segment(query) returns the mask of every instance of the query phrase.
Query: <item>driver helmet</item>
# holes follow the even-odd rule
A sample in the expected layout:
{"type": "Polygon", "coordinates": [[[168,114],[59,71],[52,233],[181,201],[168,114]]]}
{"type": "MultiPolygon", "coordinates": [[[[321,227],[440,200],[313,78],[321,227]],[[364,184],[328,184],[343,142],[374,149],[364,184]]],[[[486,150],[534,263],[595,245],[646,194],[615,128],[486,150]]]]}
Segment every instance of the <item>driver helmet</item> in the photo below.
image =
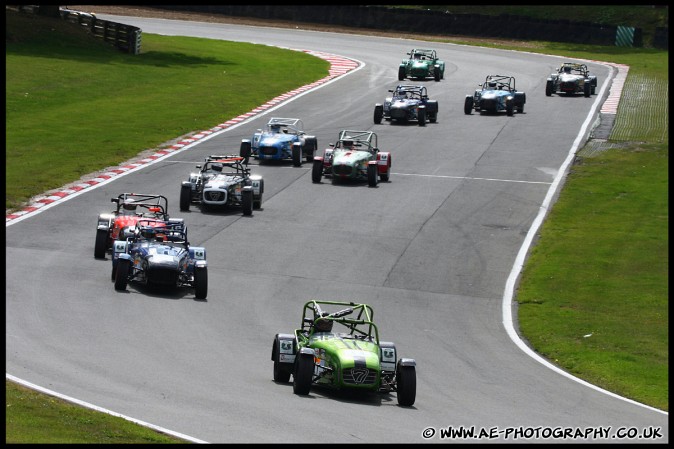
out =
{"type": "Polygon", "coordinates": [[[495,88],[497,84],[495,83],[497,82],[491,81],[488,83],[489,88],[490,87],[495,88]]]}
{"type": "Polygon", "coordinates": [[[143,227],[145,228],[141,228],[141,236],[147,239],[154,239],[156,235],[156,230],[152,227],[143,227]]]}
{"type": "Polygon", "coordinates": [[[333,321],[326,318],[319,318],[315,320],[314,325],[316,332],[332,332],[333,321]]]}
{"type": "Polygon", "coordinates": [[[271,131],[276,132],[280,132],[281,126],[282,125],[276,124],[271,124],[270,127],[271,131]]]}
{"type": "Polygon", "coordinates": [[[571,67],[567,66],[566,65],[563,69],[564,72],[567,73],[571,73],[571,67]]]}
{"type": "Polygon", "coordinates": [[[223,164],[221,163],[215,163],[211,164],[211,169],[218,172],[221,172],[223,168],[223,164]]]}

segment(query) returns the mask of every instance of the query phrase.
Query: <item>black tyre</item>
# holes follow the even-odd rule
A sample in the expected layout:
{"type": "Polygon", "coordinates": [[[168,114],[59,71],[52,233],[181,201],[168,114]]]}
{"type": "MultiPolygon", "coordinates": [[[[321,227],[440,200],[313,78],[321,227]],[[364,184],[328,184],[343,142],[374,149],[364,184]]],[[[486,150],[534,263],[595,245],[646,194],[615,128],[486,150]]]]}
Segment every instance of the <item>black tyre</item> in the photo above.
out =
{"type": "Polygon", "coordinates": [[[405,67],[400,66],[398,72],[398,77],[399,81],[403,81],[406,77],[406,72],[405,67]]]}
{"type": "Polygon", "coordinates": [[[546,83],[545,94],[547,96],[551,96],[553,92],[553,82],[552,80],[548,80],[546,83]]]}
{"type": "Polygon", "coordinates": [[[584,96],[586,97],[590,97],[591,93],[591,86],[589,82],[585,82],[584,87],[584,96]]]}
{"type": "Polygon", "coordinates": [[[437,83],[438,82],[441,80],[441,74],[439,70],[435,70],[434,73],[434,79],[437,83]]]}
{"type": "Polygon", "coordinates": [[[242,195],[242,203],[243,215],[248,216],[252,215],[253,209],[253,190],[243,190],[242,195]]]}
{"type": "Polygon", "coordinates": [[[518,114],[519,113],[523,113],[524,107],[525,106],[521,105],[516,108],[518,114]]]}
{"type": "Polygon", "coordinates": [[[282,382],[286,383],[289,382],[291,373],[285,364],[279,363],[278,343],[278,339],[275,338],[273,345],[272,351],[273,369],[273,380],[277,382],[282,382]]]}
{"type": "Polygon", "coordinates": [[[433,113],[431,113],[428,118],[430,123],[436,123],[437,121],[437,112],[433,113]]]}
{"type": "Polygon", "coordinates": [[[469,96],[468,95],[465,99],[464,106],[464,113],[468,115],[472,113],[473,107],[473,97],[469,96]]]}
{"type": "Polygon", "coordinates": [[[292,146],[292,161],[294,166],[297,167],[301,167],[302,165],[302,149],[301,144],[296,142],[292,146]]]}
{"type": "Polygon", "coordinates": [[[248,165],[250,156],[251,154],[251,142],[247,140],[245,140],[241,142],[240,149],[240,157],[244,158],[243,164],[248,165]]]}
{"type": "Polygon", "coordinates": [[[419,126],[425,126],[426,124],[426,110],[424,107],[420,107],[418,110],[417,114],[417,118],[419,126]]]}
{"type": "Polygon", "coordinates": [[[374,114],[374,123],[377,124],[381,124],[383,117],[383,105],[375,105],[374,114]]]}
{"type": "Polygon", "coordinates": [[[115,281],[114,286],[115,290],[122,291],[126,289],[128,282],[128,278],[130,266],[130,261],[125,259],[118,259],[117,266],[115,276],[115,281]]]}
{"type": "Polygon", "coordinates": [[[318,147],[317,142],[317,138],[312,136],[305,139],[304,152],[306,162],[311,162],[318,147]]]}
{"type": "Polygon", "coordinates": [[[256,209],[260,209],[261,207],[262,202],[262,198],[264,191],[264,179],[260,179],[260,190],[259,197],[257,198],[253,197],[253,208],[256,209]]]}
{"type": "Polygon", "coordinates": [[[313,363],[313,357],[309,356],[304,356],[298,353],[296,360],[293,378],[293,390],[296,395],[308,395],[311,387],[314,366],[313,363]]]}
{"type": "Polygon", "coordinates": [[[511,100],[507,100],[506,103],[506,112],[508,116],[513,116],[514,114],[514,108],[513,101],[511,100]]]}
{"type": "Polygon", "coordinates": [[[591,88],[591,95],[595,95],[596,91],[596,85],[592,85],[591,88]]]}
{"type": "Polygon", "coordinates": [[[402,406],[411,406],[414,404],[416,396],[416,375],[415,366],[401,366],[399,364],[396,371],[397,397],[398,404],[402,406]]]}
{"type": "Polygon", "coordinates": [[[206,267],[201,268],[196,268],[194,274],[194,278],[195,298],[200,300],[204,300],[207,296],[208,286],[208,272],[206,267]]]}
{"type": "Polygon", "coordinates": [[[187,185],[182,185],[180,192],[179,207],[181,211],[188,211],[190,207],[191,197],[191,186],[187,185]]]}
{"type": "Polygon", "coordinates": [[[378,182],[378,180],[377,165],[373,164],[369,164],[367,167],[367,175],[368,185],[371,187],[376,187],[378,182]]]}
{"type": "Polygon", "coordinates": [[[314,160],[312,170],[312,182],[315,183],[320,183],[322,178],[323,170],[323,162],[320,160],[314,160]]]}
{"type": "Polygon", "coordinates": [[[101,229],[97,229],[95,241],[94,256],[97,259],[104,259],[106,254],[109,234],[108,230],[101,229]]]}

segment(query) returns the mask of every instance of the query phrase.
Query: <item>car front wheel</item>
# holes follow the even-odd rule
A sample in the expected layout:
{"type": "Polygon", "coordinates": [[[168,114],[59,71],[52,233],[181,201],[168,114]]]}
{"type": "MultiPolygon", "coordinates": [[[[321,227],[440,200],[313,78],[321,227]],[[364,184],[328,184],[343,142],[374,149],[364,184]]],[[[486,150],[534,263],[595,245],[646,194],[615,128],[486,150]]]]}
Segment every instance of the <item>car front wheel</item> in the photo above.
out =
{"type": "Polygon", "coordinates": [[[324,163],[320,160],[314,160],[312,170],[312,182],[315,183],[320,183],[322,178],[323,164],[324,163]]]}
{"type": "Polygon", "coordinates": [[[121,291],[126,290],[127,285],[128,281],[128,275],[130,267],[130,261],[126,259],[118,259],[117,266],[115,276],[115,281],[114,286],[115,290],[121,291]]]}
{"type": "Polygon", "coordinates": [[[471,114],[473,109],[473,98],[469,96],[468,95],[465,99],[464,106],[464,113],[467,115],[471,114]]]}
{"type": "Polygon", "coordinates": [[[106,252],[109,233],[108,230],[101,229],[97,229],[95,242],[94,257],[98,259],[104,259],[106,252]]]}
{"type": "Polygon", "coordinates": [[[311,387],[313,372],[313,356],[300,354],[297,354],[293,379],[293,390],[296,395],[308,395],[311,387]]]}
{"type": "Polygon", "coordinates": [[[207,295],[208,285],[208,272],[206,267],[201,268],[196,268],[194,273],[195,295],[196,299],[202,300],[206,299],[207,295]]]}
{"type": "Polygon", "coordinates": [[[396,371],[397,395],[398,404],[402,406],[411,406],[414,404],[416,396],[416,375],[415,366],[401,366],[399,365],[396,371]]]}
{"type": "Polygon", "coordinates": [[[248,216],[252,215],[253,209],[253,190],[244,190],[242,193],[242,203],[243,215],[248,216]]]}

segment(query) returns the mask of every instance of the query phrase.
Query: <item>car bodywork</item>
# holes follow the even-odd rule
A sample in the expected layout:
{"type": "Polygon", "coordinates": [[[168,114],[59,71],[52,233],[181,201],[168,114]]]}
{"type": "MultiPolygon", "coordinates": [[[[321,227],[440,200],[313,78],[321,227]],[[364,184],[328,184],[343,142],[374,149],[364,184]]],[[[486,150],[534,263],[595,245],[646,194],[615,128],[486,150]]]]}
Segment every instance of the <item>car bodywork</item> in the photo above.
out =
{"type": "Polygon", "coordinates": [[[248,158],[252,157],[261,161],[270,160],[291,160],[295,166],[301,166],[303,158],[310,163],[317,148],[317,140],[315,136],[306,135],[302,120],[295,118],[271,118],[267,124],[265,130],[259,129],[255,132],[252,139],[242,139],[240,150],[240,156],[244,158],[244,163],[248,164],[248,158]]]}
{"type": "Polygon", "coordinates": [[[569,95],[573,95],[577,93],[582,93],[585,97],[589,97],[595,94],[597,83],[597,77],[591,74],[585,64],[573,63],[566,62],[561,65],[557,72],[552,73],[546,80],[546,96],[550,96],[554,93],[560,92],[569,95]]]}
{"type": "Polygon", "coordinates": [[[464,106],[464,111],[467,115],[472,113],[473,109],[481,113],[496,113],[505,111],[508,116],[514,115],[514,112],[523,113],[526,100],[525,92],[516,91],[515,78],[511,76],[495,75],[488,75],[483,83],[474,91],[473,95],[466,95],[464,106]]]}
{"type": "Polygon", "coordinates": [[[391,90],[392,96],[386,98],[383,104],[375,104],[374,115],[374,124],[380,124],[383,119],[387,121],[395,121],[405,123],[411,121],[417,121],[419,126],[424,126],[427,121],[434,123],[437,121],[438,108],[438,101],[429,99],[426,87],[413,85],[398,85],[395,89],[391,90]]]}
{"type": "Polygon", "coordinates": [[[261,207],[262,197],[264,190],[264,181],[260,175],[251,175],[249,167],[244,166],[244,158],[236,155],[211,155],[205,159],[204,164],[195,166],[201,171],[191,173],[188,180],[182,182],[180,193],[180,211],[188,211],[191,203],[199,204],[202,210],[212,207],[241,207],[244,215],[251,215],[253,210],[261,207]]]}
{"type": "Polygon", "coordinates": [[[378,329],[373,320],[373,310],[371,306],[360,303],[311,300],[304,305],[301,326],[292,334],[276,334],[272,345],[273,379],[277,382],[288,382],[292,374],[294,394],[308,395],[312,386],[320,386],[337,389],[347,389],[387,393],[396,392],[399,405],[410,406],[414,404],[416,395],[416,363],[414,359],[398,357],[395,343],[380,341],[378,329]]]}
{"type": "Polygon", "coordinates": [[[413,49],[406,54],[410,57],[402,60],[398,70],[398,80],[402,81],[407,78],[420,79],[432,78],[437,82],[444,78],[445,62],[439,59],[435,50],[427,49],[413,49]]]}
{"type": "Polygon", "coordinates": [[[206,248],[189,246],[186,227],[182,219],[172,219],[162,223],[146,220],[140,220],[134,225],[123,229],[119,238],[114,243],[112,266],[112,277],[114,281],[114,288],[119,291],[126,290],[127,284],[132,281],[151,286],[160,286],[176,288],[185,287],[194,288],[196,299],[206,299],[208,286],[206,248]]]}
{"type": "Polygon", "coordinates": [[[330,144],[330,148],[326,149],[323,155],[314,157],[312,171],[312,182],[320,183],[323,175],[331,178],[333,183],[338,180],[352,180],[361,181],[366,180],[371,187],[376,186],[379,180],[384,181],[390,181],[391,157],[390,153],[380,151],[377,145],[377,136],[374,132],[368,131],[342,130],[336,144],[330,144]]]}
{"type": "Polygon", "coordinates": [[[121,229],[132,225],[141,219],[153,219],[159,221],[164,221],[169,219],[168,210],[168,202],[167,198],[161,195],[153,194],[123,193],[115,198],[111,198],[111,202],[116,204],[116,209],[109,213],[102,213],[98,215],[94,251],[94,257],[98,259],[104,259],[107,253],[112,250],[112,244],[118,236],[121,229]]]}

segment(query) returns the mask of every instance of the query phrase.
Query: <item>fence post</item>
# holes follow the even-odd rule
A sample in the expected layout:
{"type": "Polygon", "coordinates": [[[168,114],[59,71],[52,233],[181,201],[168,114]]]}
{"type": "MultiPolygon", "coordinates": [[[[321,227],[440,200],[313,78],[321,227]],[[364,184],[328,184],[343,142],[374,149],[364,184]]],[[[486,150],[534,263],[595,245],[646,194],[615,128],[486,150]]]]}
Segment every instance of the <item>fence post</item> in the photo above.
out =
{"type": "Polygon", "coordinates": [[[134,44],[132,48],[133,48],[133,54],[137,55],[140,54],[141,48],[141,44],[142,30],[137,28],[134,32],[134,44]]]}

